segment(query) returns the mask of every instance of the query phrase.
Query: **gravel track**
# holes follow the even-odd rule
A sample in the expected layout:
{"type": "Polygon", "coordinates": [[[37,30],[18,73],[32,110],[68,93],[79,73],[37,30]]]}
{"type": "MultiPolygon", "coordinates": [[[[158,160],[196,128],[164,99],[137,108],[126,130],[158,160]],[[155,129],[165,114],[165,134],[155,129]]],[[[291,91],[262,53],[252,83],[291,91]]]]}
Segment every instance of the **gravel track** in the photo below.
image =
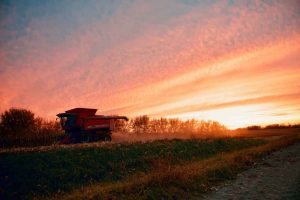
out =
{"type": "Polygon", "coordinates": [[[239,174],[236,180],[230,181],[219,187],[215,188],[215,191],[205,196],[204,199],[209,200],[255,200],[259,199],[282,200],[296,199],[300,200],[300,142],[284,149],[274,152],[267,157],[253,168],[250,169],[239,174]]]}

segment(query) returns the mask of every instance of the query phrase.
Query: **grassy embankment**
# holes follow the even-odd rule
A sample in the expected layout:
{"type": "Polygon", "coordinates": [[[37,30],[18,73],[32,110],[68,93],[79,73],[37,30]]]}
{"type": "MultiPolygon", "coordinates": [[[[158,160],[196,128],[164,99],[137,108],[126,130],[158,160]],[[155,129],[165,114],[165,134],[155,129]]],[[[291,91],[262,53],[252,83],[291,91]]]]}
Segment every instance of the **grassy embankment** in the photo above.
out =
{"type": "Polygon", "coordinates": [[[298,137],[290,137],[278,140],[268,141],[253,139],[227,139],[205,140],[183,140],[157,141],[146,143],[118,144],[96,148],[64,149],[44,152],[24,153],[13,153],[0,155],[0,198],[29,198],[45,196],[51,196],[58,199],[67,198],[85,199],[86,197],[103,199],[116,197],[132,199],[165,197],[166,198],[194,196],[206,191],[212,186],[224,180],[232,178],[241,170],[250,165],[258,158],[274,150],[295,142],[298,137]]]}

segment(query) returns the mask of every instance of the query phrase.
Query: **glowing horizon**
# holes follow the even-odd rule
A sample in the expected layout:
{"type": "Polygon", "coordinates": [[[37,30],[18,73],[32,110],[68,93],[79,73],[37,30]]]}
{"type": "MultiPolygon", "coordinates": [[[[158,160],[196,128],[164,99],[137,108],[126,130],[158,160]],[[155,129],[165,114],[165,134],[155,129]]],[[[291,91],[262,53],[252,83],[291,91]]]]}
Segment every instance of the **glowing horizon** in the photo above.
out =
{"type": "Polygon", "coordinates": [[[54,119],[56,114],[75,107],[84,107],[97,108],[100,114],[116,114],[133,116],[146,114],[152,117],[166,117],[186,119],[194,118],[200,120],[215,120],[230,128],[278,123],[300,123],[300,4],[297,0],[259,1],[199,1],[195,0],[157,1],[80,1],[73,2],[63,1],[55,1],[44,4],[36,0],[28,2],[1,2],[0,7],[1,14],[0,23],[0,112],[13,107],[20,107],[29,109],[42,117],[54,119]]]}

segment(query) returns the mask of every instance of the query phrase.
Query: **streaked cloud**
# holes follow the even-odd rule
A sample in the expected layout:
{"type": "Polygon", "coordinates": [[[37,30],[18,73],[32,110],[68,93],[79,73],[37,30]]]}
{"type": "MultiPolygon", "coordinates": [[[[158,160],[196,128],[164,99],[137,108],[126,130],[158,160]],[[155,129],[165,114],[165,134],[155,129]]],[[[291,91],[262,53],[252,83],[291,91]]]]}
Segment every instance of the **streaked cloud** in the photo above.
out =
{"type": "MultiPolygon", "coordinates": [[[[50,1],[44,4],[36,0],[24,2],[10,1],[1,3],[0,38],[0,77],[1,81],[0,94],[0,112],[12,106],[28,108],[43,116],[51,118],[58,112],[74,107],[96,107],[106,114],[116,113],[129,115],[148,114],[152,116],[188,117],[193,116],[208,119],[216,119],[232,127],[236,126],[221,118],[218,119],[218,112],[223,109],[228,110],[227,119],[238,113],[245,119],[251,112],[263,114],[263,118],[252,115],[259,121],[251,119],[253,123],[263,123],[271,121],[300,121],[299,114],[295,113],[299,103],[300,55],[300,4],[297,0],[283,1],[173,1],[169,0],[159,1],[50,1]],[[235,114],[230,114],[230,109],[235,110],[235,114]]],[[[251,121],[242,121],[237,126],[251,124],[251,121]]]]}

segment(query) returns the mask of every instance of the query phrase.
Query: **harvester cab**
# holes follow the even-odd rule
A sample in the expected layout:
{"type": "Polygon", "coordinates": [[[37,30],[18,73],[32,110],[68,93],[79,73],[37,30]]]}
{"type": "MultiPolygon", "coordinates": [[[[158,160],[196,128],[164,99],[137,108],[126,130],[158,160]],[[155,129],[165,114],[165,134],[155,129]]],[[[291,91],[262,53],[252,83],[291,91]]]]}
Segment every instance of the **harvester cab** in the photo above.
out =
{"type": "Polygon", "coordinates": [[[95,115],[98,109],[80,108],[76,108],[69,110],[65,111],[65,113],[60,113],[56,115],[59,117],[62,129],[65,131],[66,136],[59,142],[60,144],[75,143],[83,142],[106,141],[110,141],[112,132],[115,128],[115,123],[119,120],[128,120],[127,116],[113,116],[95,115]]]}
{"type": "Polygon", "coordinates": [[[61,113],[56,116],[58,116],[60,120],[61,126],[64,130],[68,130],[76,126],[76,115],[68,113],[61,113]]]}

